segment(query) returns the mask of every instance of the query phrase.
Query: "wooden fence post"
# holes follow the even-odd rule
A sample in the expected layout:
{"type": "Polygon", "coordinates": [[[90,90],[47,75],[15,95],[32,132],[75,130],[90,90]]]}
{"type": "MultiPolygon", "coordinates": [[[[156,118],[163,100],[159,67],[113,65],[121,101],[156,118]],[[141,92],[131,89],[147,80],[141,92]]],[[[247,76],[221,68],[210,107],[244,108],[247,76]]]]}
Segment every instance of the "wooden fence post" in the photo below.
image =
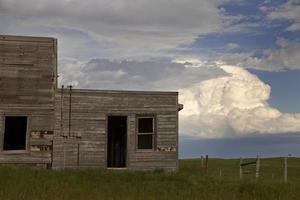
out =
{"type": "Polygon", "coordinates": [[[201,156],[201,170],[203,173],[204,169],[204,158],[205,157],[201,156]]]}
{"type": "Polygon", "coordinates": [[[243,168],[242,167],[243,161],[242,157],[240,157],[240,161],[239,174],[240,179],[244,178],[243,177],[243,168]]]}
{"type": "Polygon", "coordinates": [[[257,155],[256,166],[256,171],[255,176],[257,180],[259,178],[260,166],[260,157],[261,156],[257,155]]]}
{"type": "Polygon", "coordinates": [[[287,157],[284,157],[284,182],[287,183],[287,177],[288,179],[287,174],[287,157]]]}
{"type": "Polygon", "coordinates": [[[208,173],[208,155],[206,155],[205,164],[205,173],[208,173]]]}

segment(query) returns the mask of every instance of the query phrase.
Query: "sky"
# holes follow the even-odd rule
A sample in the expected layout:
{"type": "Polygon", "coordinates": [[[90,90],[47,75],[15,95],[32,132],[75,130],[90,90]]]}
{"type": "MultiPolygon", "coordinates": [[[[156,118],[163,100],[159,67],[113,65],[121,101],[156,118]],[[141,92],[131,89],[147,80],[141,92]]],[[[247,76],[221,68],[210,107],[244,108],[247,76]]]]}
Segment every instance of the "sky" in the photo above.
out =
{"type": "Polygon", "coordinates": [[[265,156],[280,156],[288,154],[300,156],[299,142],[300,136],[300,0],[184,0],[162,0],[158,1],[148,0],[30,0],[25,1],[11,0],[0,0],[0,34],[19,35],[48,36],[58,38],[59,84],[72,85],[76,88],[175,91],[179,91],[179,100],[185,107],[180,113],[179,131],[180,157],[197,157],[206,154],[216,157],[227,157],[254,156],[258,154],[265,156]]]}

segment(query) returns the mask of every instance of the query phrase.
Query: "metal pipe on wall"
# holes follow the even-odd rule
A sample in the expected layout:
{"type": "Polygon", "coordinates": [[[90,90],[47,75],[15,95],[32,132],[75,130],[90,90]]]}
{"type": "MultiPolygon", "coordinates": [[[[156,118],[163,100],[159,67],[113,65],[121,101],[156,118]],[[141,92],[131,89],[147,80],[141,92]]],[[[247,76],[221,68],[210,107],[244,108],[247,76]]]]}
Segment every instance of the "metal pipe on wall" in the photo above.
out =
{"type": "Polygon", "coordinates": [[[71,123],[72,109],[72,85],[67,86],[69,87],[69,137],[71,137],[71,123]]]}
{"type": "Polygon", "coordinates": [[[64,85],[62,85],[61,92],[61,125],[60,123],[61,129],[61,136],[64,136],[63,131],[63,101],[64,89],[64,85]]]}

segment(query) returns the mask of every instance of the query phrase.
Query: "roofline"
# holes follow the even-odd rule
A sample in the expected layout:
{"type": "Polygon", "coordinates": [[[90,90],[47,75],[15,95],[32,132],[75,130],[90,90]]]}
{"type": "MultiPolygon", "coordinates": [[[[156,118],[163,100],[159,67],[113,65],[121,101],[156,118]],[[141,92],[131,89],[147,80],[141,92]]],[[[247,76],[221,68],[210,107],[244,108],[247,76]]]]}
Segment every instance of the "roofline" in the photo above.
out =
{"type": "MultiPolygon", "coordinates": [[[[98,93],[115,94],[140,94],[163,95],[178,95],[178,92],[176,91],[147,91],[129,90],[105,90],[87,89],[72,89],[73,92],[88,93],[98,93]]],[[[62,88],[59,88],[56,90],[61,91],[62,88]]],[[[64,88],[64,90],[69,90],[68,88],[64,88]]]]}
{"type": "Polygon", "coordinates": [[[4,35],[0,34],[0,40],[15,41],[33,41],[48,42],[48,41],[51,42],[54,40],[57,40],[57,38],[51,37],[35,36],[28,36],[30,35],[26,36],[10,35],[4,35]]]}

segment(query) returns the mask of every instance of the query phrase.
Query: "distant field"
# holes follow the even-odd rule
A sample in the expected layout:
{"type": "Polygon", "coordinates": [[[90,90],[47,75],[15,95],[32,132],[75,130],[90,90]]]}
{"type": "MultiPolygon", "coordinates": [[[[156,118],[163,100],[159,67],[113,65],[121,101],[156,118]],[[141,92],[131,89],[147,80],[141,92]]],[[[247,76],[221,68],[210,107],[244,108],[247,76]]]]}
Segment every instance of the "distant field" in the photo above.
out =
{"type": "MultiPolygon", "coordinates": [[[[176,173],[167,173],[159,171],[149,172],[114,171],[108,170],[67,170],[63,171],[45,170],[39,170],[22,167],[0,167],[0,200],[34,200],[63,199],[67,200],[112,199],[120,200],[139,199],[143,200],[158,199],[223,199],[227,200],[244,199],[258,199],[267,200],[284,199],[288,200],[295,199],[300,200],[300,158],[289,158],[288,163],[288,173],[289,183],[283,184],[283,158],[261,159],[261,178],[256,182],[253,174],[246,175],[244,180],[239,180],[239,160],[234,160],[210,159],[208,174],[203,174],[200,169],[200,160],[195,159],[187,160],[180,160],[180,171],[176,173]],[[220,168],[222,176],[220,178],[220,168]]],[[[254,171],[254,167],[248,169],[254,171]]]]}

